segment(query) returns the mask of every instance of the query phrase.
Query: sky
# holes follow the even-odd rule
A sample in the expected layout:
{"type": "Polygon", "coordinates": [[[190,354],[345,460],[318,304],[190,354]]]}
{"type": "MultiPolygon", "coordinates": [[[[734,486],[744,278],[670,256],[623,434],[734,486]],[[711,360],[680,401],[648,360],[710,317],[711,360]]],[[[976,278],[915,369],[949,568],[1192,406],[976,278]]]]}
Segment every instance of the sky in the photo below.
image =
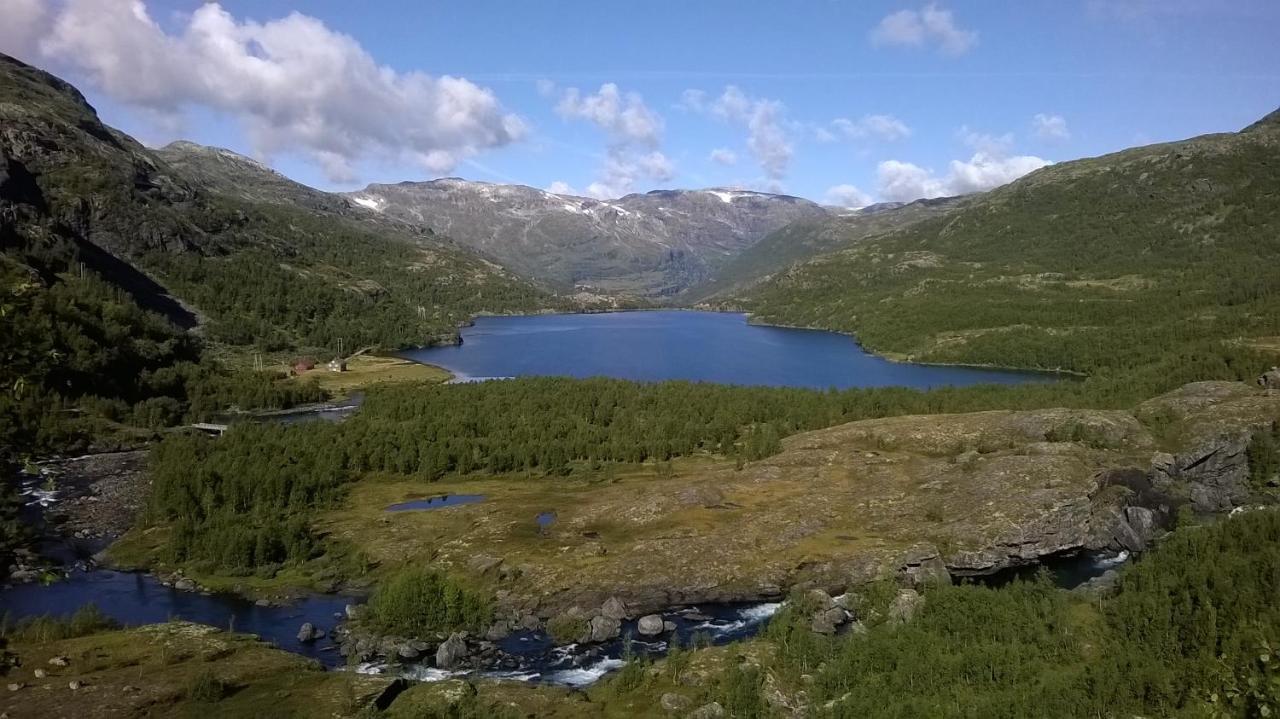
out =
{"type": "Polygon", "coordinates": [[[659,188],[737,187],[792,194],[831,204],[855,206],[985,190],[1048,164],[1144,144],[1239,129],[1280,106],[1280,3],[1273,0],[1063,0],[914,2],[659,0],[625,3],[567,0],[411,0],[280,2],[273,0],[0,0],[0,50],[66,78],[82,90],[104,121],[155,147],[180,138],[225,147],[259,159],[300,182],[328,190],[354,190],[371,183],[455,176],[607,198],[659,188]]]}

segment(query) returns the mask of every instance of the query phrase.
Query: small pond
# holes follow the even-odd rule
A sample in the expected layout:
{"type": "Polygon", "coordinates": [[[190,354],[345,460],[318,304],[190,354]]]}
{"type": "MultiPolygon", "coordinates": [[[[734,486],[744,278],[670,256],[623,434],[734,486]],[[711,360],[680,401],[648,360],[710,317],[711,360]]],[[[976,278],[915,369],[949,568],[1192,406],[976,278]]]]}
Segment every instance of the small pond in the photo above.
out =
{"type": "Polygon", "coordinates": [[[485,500],[485,495],[465,494],[447,494],[393,504],[387,507],[386,511],[393,512],[434,510],[454,506],[477,503],[485,500]]]}

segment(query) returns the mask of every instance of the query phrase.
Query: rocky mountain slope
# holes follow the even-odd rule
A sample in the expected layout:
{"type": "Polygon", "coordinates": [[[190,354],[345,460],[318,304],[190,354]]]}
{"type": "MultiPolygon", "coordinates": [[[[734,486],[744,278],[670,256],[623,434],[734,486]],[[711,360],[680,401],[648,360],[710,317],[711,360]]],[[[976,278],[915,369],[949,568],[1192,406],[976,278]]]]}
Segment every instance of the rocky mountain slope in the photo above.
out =
{"type": "Polygon", "coordinates": [[[942,214],[962,205],[973,196],[916,200],[910,203],[879,203],[852,211],[843,211],[830,217],[797,221],[769,234],[731,259],[708,281],[690,289],[686,296],[691,302],[719,295],[728,296],[738,293],[776,273],[802,261],[905,226],[914,222],[942,214]]]}
{"type": "Polygon", "coordinates": [[[609,200],[560,195],[520,185],[500,185],[449,178],[429,182],[377,184],[347,195],[352,201],[383,214],[427,226],[491,257],[526,276],[550,282],[563,289],[578,288],[642,296],[670,296],[712,276],[727,261],[765,236],[793,222],[823,218],[827,212],[815,203],[795,197],[738,190],[661,190],[609,200]]]}

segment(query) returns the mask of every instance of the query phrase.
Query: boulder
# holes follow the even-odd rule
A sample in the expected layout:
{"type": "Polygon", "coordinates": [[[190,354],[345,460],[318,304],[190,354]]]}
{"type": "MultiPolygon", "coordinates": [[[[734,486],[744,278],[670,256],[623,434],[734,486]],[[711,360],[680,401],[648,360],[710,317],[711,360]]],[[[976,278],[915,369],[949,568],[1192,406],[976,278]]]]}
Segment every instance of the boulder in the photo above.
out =
{"type": "Polygon", "coordinates": [[[838,627],[842,625],[848,620],[848,616],[844,609],[837,607],[832,608],[815,612],[812,618],[811,625],[811,629],[816,633],[831,635],[836,633],[838,627]]]}
{"type": "Polygon", "coordinates": [[[589,625],[589,641],[595,643],[607,641],[620,636],[621,621],[612,618],[600,615],[597,615],[590,620],[589,625]]]}
{"type": "Polygon", "coordinates": [[[344,612],[348,620],[352,620],[357,619],[362,612],[362,608],[358,605],[352,604],[347,604],[344,608],[344,612]]]}
{"type": "Polygon", "coordinates": [[[174,582],[174,588],[181,591],[192,591],[196,589],[196,584],[193,580],[186,578],[180,578],[174,582]]]}
{"type": "Polygon", "coordinates": [[[489,627],[484,636],[487,641],[496,642],[506,638],[510,633],[510,626],[508,622],[504,621],[497,621],[489,627]]]}
{"type": "Polygon", "coordinates": [[[297,634],[298,641],[305,643],[315,641],[318,637],[318,630],[312,623],[308,622],[302,624],[297,634]]]}
{"type": "Polygon", "coordinates": [[[688,715],[689,719],[721,719],[726,716],[725,708],[717,702],[711,702],[700,707],[692,712],[688,715]]]}
{"type": "Polygon", "coordinates": [[[420,657],[420,651],[418,650],[410,644],[404,644],[398,646],[396,649],[396,656],[404,660],[414,660],[420,657]]]}
{"type": "Polygon", "coordinates": [[[661,615],[655,614],[651,614],[640,618],[637,625],[637,632],[643,636],[655,636],[665,632],[665,623],[661,615]]]}
{"type": "Polygon", "coordinates": [[[674,714],[686,711],[692,703],[688,697],[675,693],[669,692],[661,695],[660,700],[660,705],[666,713],[674,714]]]}
{"type": "Polygon", "coordinates": [[[891,603],[888,610],[888,622],[893,623],[904,623],[911,620],[924,604],[924,598],[915,589],[901,589],[891,603]]]}
{"type": "Polygon", "coordinates": [[[626,618],[627,614],[627,610],[625,604],[618,597],[611,597],[602,604],[599,615],[608,619],[619,621],[626,618]]]}
{"type": "Polygon", "coordinates": [[[836,606],[836,603],[829,593],[824,590],[815,588],[808,591],[806,594],[807,599],[812,603],[816,611],[821,612],[836,606]]]}
{"type": "Polygon", "coordinates": [[[1265,390],[1273,390],[1280,389],[1280,367],[1273,367],[1258,377],[1257,384],[1265,390]]]}
{"type": "Polygon", "coordinates": [[[672,621],[664,621],[664,632],[672,632],[676,631],[677,627],[676,623],[672,621]]]}
{"type": "Polygon", "coordinates": [[[468,656],[468,648],[461,633],[454,633],[437,648],[435,660],[436,666],[443,669],[451,669],[459,665],[468,656]]]}
{"type": "Polygon", "coordinates": [[[951,575],[943,559],[937,555],[917,563],[907,565],[903,570],[903,574],[910,585],[914,588],[919,589],[931,584],[949,584],[953,581],[951,575]]]}
{"type": "Polygon", "coordinates": [[[532,614],[525,614],[520,618],[519,625],[520,629],[528,631],[536,631],[541,628],[541,622],[537,616],[532,614]]]}

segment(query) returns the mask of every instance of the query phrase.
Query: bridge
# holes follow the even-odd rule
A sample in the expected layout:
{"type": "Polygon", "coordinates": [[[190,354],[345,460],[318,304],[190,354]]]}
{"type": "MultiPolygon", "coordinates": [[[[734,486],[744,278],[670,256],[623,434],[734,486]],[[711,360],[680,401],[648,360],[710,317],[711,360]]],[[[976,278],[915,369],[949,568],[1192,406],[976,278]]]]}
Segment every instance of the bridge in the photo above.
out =
{"type": "Polygon", "coordinates": [[[228,428],[228,424],[204,423],[195,423],[190,426],[191,428],[211,434],[222,435],[228,428]]]}

